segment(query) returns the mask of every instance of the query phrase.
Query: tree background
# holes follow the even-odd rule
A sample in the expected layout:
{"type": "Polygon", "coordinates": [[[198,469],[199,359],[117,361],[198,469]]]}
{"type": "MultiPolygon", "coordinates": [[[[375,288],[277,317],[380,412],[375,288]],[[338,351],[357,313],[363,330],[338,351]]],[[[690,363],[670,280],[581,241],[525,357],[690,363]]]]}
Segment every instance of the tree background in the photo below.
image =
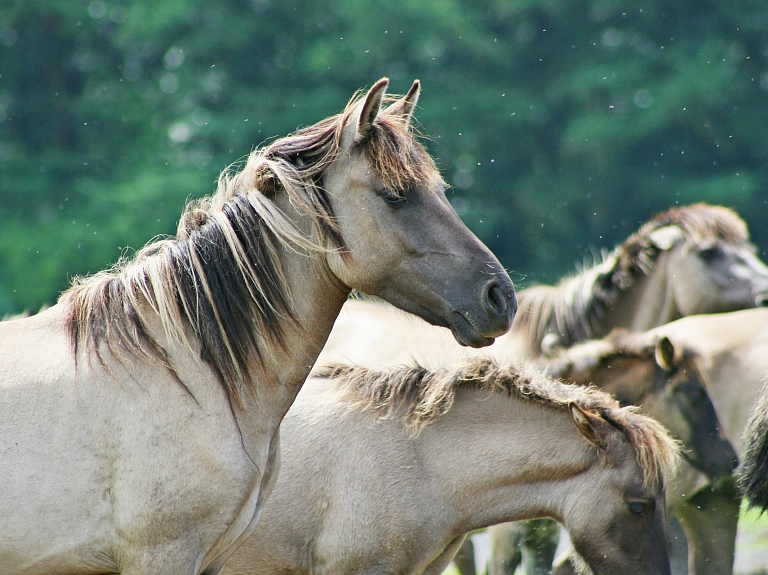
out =
{"type": "Polygon", "coordinates": [[[73,275],[96,272],[159,234],[171,234],[186,199],[212,192],[219,172],[261,143],[340,111],[354,92],[388,75],[391,91],[403,93],[417,77],[424,83],[417,117],[429,148],[453,188],[448,196],[463,219],[497,254],[518,284],[554,282],[581,262],[622,241],[652,215],[673,205],[704,201],[734,207],[748,223],[763,256],[768,245],[768,8],[764,1],[556,0],[141,0],[5,0],[0,7],[0,314],[51,304],[73,275]]]}

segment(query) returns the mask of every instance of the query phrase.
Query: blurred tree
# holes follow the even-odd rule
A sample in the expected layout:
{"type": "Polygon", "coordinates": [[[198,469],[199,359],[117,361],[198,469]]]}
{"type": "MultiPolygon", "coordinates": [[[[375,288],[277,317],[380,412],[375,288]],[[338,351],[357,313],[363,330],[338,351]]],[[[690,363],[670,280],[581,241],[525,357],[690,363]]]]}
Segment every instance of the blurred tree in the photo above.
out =
{"type": "Polygon", "coordinates": [[[95,272],[157,234],[172,233],[185,199],[211,192],[218,173],[264,141],[339,111],[353,91],[389,75],[392,91],[405,91],[414,77],[423,79],[424,91],[417,117],[445,174],[454,187],[448,196],[467,223],[503,259],[517,281],[553,281],[601,247],[613,247],[655,212],[673,205],[703,200],[736,207],[747,220],[759,245],[768,248],[768,141],[763,137],[768,111],[768,5],[761,2],[678,2],[606,0],[567,2],[548,0],[362,0],[227,0],[215,3],[198,0],[5,0],[0,15],[0,312],[17,311],[53,301],[72,274],[95,272]]]}

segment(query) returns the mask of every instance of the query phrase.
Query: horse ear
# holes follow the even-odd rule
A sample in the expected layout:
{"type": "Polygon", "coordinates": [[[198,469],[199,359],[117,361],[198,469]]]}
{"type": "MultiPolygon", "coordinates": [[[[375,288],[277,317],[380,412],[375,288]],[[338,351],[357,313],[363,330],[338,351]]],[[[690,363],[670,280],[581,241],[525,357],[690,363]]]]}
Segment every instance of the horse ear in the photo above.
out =
{"type": "Polygon", "coordinates": [[[388,115],[397,115],[403,118],[405,125],[409,124],[418,100],[420,93],[420,80],[414,80],[413,84],[406,95],[394,103],[385,110],[388,115]]]}
{"type": "Polygon", "coordinates": [[[668,337],[664,336],[657,342],[655,350],[655,358],[658,365],[666,371],[671,371],[673,367],[675,350],[674,346],[668,337]]]}
{"type": "Polygon", "coordinates": [[[598,447],[602,447],[604,442],[602,437],[596,428],[595,424],[592,420],[592,417],[583,410],[574,402],[569,402],[568,407],[570,415],[579,432],[589,441],[598,447]]]}
{"type": "Polygon", "coordinates": [[[684,238],[684,235],[682,231],[678,226],[673,225],[669,225],[657,229],[651,232],[648,237],[653,246],[663,251],[669,250],[679,240],[684,238]]]}
{"type": "Polygon", "coordinates": [[[354,140],[357,144],[362,141],[367,137],[380,110],[384,95],[389,82],[388,78],[382,78],[374,84],[365,97],[357,122],[357,127],[354,140]]]}

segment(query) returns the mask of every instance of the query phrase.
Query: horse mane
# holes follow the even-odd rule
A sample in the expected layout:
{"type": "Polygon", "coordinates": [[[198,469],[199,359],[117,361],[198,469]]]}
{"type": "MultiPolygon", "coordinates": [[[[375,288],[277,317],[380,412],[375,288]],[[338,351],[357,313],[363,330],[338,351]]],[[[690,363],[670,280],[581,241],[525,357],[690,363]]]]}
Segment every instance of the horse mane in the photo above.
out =
{"type": "Polygon", "coordinates": [[[651,236],[654,231],[667,226],[677,226],[687,240],[717,239],[731,243],[749,241],[749,236],[745,222],[733,211],[725,207],[697,203],[688,206],[674,207],[653,217],[619,246],[603,257],[602,261],[576,275],[565,278],[555,286],[535,286],[518,292],[520,327],[527,330],[529,340],[539,347],[547,334],[553,331],[559,336],[559,345],[567,347],[576,342],[599,337],[597,325],[607,309],[613,304],[620,293],[629,289],[637,277],[650,274],[662,249],[653,242],[651,236]]]}
{"type": "Polygon", "coordinates": [[[757,402],[752,411],[743,435],[747,443],[744,461],[738,473],[737,484],[742,494],[748,498],[750,507],[757,507],[763,512],[768,509],[768,377],[761,387],[757,402]]]}
{"type": "MultiPolygon", "coordinates": [[[[146,360],[157,360],[183,385],[167,353],[149,327],[152,317],[161,322],[167,344],[179,344],[211,366],[231,401],[240,404],[243,389],[253,389],[253,373],[264,374],[266,355],[271,344],[290,357],[286,344],[286,325],[302,331],[279,255],[281,248],[300,253],[339,251],[344,258],[351,258],[322,182],[323,173],[339,156],[343,127],[356,119],[362,100],[358,93],[348,104],[344,111],[253,151],[240,172],[231,166],[220,175],[215,194],[188,203],[180,217],[176,237],[152,241],[130,258],[123,258],[112,268],[89,277],[77,277],[59,300],[67,305],[66,327],[75,359],[81,346],[105,368],[107,355],[123,363],[126,353],[146,360]],[[279,193],[286,193],[293,209],[314,221],[314,230],[308,235],[295,226],[272,200],[279,193]]],[[[432,159],[413,136],[405,119],[382,109],[366,138],[348,152],[366,157],[374,174],[387,186],[399,191],[439,175],[432,159]]]]}
{"type": "MultiPolygon", "coordinates": [[[[583,375],[593,373],[596,368],[618,358],[632,358],[656,362],[656,345],[662,336],[656,336],[651,340],[642,333],[634,333],[622,328],[615,328],[605,338],[585,341],[576,344],[568,348],[559,348],[557,353],[552,357],[544,360],[546,374],[555,378],[576,379],[573,374],[578,373],[583,375]]],[[[675,355],[673,366],[674,370],[685,369],[698,370],[695,364],[698,354],[690,348],[677,345],[675,349],[675,355]]]]}
{"type": "Polygon", "coordinates": [[[343,393],[343,401],[350,409],[374,412],[384,418],[402,417],[403,423],[412,435],[417,435],[424,427],[449,411],[454,403],[457,387],[471,387],[483,391],[506,394],[521,400],[537,403],[559,410],[566,410],[572,401],[586,412],[602,419],[624,432],[635,450],[638,463],[643,468],[645,484],[659,484],[670,478],[676,464],[678,451],[677,444],[656,421],[637,412],[635,407],[621,407],[613,397],[595,388],[564,383],[547,376],[541,371],[529,365],[500,364],[492,358],[477,358],[457,368],[431,371],[423,367],[399,365],[377,370],[351,365],[335,364],[324,367],[315,375],[332,379],[335,387],[343,393]]]}

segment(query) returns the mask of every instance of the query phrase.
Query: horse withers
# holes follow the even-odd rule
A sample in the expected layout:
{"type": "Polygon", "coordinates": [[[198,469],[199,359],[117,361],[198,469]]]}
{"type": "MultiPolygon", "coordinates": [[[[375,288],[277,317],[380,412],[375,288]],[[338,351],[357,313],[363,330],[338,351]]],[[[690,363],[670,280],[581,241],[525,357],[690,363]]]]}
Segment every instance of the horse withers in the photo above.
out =
{"type": "Polygon", "coordinates": [[[282,424],[284,466],[256,531],[228,561],[222,575],[424,574],[438,575],[446,568],[467,532],[499,522],[548,515],[565,524],[584,563],[594,575],[668,575],[669,566],[664,534],[664,479],[672,470],[677,447],[659,424],[594,388],[563,384],[527,367],[501,366],[485,358],[455,369],[432,371],[400,365],[379,371],[353,366],[332,366],[320,377],[310,377],[282,424]]]}
{"type": "Polygon", "coordinates": [[[385,100],[385,79],[340,113],[252,152],[241,172],[222,174],[216,194],[190,204],[181,216],[176,238],[155,241],[115,268],[75,282],[54,307],[34,317],[0,324],[0,427],[2,494],[0,498],[0,566],[4,575],[47,573],[216,574],[228,556],[254,528],[277,475],[279,458],[277,429],[326,340],[334,320],[353,287],[375,294],[440,326],[449,326],[461,345],[483,346],[509,328],[516,306],[512,283],[497,260],[464,226],[444,196],[445,185],[431,158],[410,132],[410,118],[420,92],[417,81],[403,98],[385,100]]]}

